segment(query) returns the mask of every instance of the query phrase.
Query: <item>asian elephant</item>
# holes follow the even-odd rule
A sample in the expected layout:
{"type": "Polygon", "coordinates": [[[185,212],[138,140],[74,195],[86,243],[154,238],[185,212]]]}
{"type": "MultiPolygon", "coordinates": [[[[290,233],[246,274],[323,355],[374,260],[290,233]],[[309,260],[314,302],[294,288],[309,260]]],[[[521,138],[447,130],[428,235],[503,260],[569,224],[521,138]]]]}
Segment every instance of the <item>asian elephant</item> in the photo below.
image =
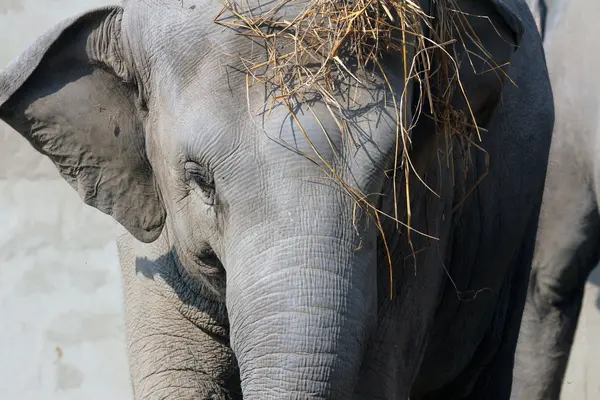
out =
{"type": "MultiPolygon", "coordinates": [[[[0,73],[0,116],[54,164],[85,203],[110,215],[122,226],[119,244],[124,290],[130,371],[135,399],[409,399],[507,399],[510,395],[514,357],[538,220],[554,117],[553,102],[541,41],[530,11],[522,0],[457,0],[469,23],[457,37],[477,36],[499,68],[491,68],[482,57],[466,57],[478,51],[466,41],[456,44],[462,83],[469,105],[456,94],[456,109],[473,114],[481,128],[481,142],[474,138],[470,157],[460,152],[461,136],[440,133],[434,120],[423,115],[415,124],[409,145],[399,150],[410,153],[413,173],[391,174],[397,155],[397,122],[390,97],[378,94],[382,84],[400,99],[406,83],[411,109],[428,106],[419,100],[418,81],[411,82],[401,55],[391,52],[381,59],[385,74],[375,74],[374,86],[355,90],[339,112],[348,111],[346,124],[359,133],[349,138],[322,98],[299,105],[294,113],[281,105],[268,109],[268,117],[254,113],[266,101],[264,87],[246,84],[247,60],[266,56],[248,37],[214,22],[223,5],[215,0],[127,0],[120,6],[96,9],[64,21],[39,39],[0,73]],[[381,214],[357,205],[352,190],[366,194],[381,214]],[[410,217],[410,231],[399,224],[410,217]],[[331,167],[344,183],[332,178],[331,167]],[[469,157],[469,169],[460,167],[469,157]]],[[[289,20],[298,15],[304,0],[284,4],[289,20]]],[[[352,75],[364,83],[367,69],[356,69],[352,75]]],[[[426,13],[436,2],[420,1],[426,13]]],[[[257,12],[259,1],[242,2],[257,12]]],[[[445,88],[433,85],[434,96],[445,88]]]]}
{"type": "Polygon", "coordinates": [[[564,0],[552,2],[548,9],[548,21],[544,44],[555,103],[556,117],[532,270],[517,349],[513,399],[548,400],[559,399],[582,305],[585,284],[590,274],[600,261],[600,222],[598,185],[600,181],[600,125],[598,119],[600,108],[600,85],[593,77],[597,70],[600,28],[594,15],[600,11],[600,3],[590,0],[564,0]]]}
{"type": "Polygon", "coordinates": [[[548,7],[546,0],[525,0],[530,9],[543,40],[546,30],[547,15],[548,7]]]}
{"type": "Polygon", "coordinates": [[[560,18],[564,15],[565,9],[571,0],[525,0],[533,15],[543,40],[545,41],[546,33],[555,29],[558,23],[560,23],[560,18]]]}

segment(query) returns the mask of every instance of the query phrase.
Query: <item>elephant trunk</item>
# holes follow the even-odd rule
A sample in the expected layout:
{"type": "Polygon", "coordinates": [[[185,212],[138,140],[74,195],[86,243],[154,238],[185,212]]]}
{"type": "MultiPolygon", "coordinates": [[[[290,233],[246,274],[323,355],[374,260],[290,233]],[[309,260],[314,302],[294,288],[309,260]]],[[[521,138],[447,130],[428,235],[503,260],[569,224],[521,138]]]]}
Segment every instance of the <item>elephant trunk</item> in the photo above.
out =
{"type": "Polygon", "coordinates": [[[227,304],[230,322],[231,344],[239,363],[244,399],[257,400],[292,398],[344,399],[351,398],[357,378],[365,345],[376,320],[376,290],[375,233],[363,226],[360,238],[353,225],[351,204],[330,204],[296,209],[287,208],[281,217],[267,226],[242,229],[243,237],[238,238],[243,243],[227,268],[227,304]]]}

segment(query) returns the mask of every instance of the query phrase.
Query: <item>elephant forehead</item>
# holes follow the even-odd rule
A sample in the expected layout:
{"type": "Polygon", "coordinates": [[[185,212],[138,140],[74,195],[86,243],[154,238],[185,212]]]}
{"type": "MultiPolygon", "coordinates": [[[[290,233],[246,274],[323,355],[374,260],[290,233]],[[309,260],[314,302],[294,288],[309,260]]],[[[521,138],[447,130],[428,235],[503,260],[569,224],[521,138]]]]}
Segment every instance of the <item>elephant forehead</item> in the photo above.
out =
{"type": "MultiPolygon", "coordinates": [[[[215,24],[213,20],[222,7],[219,3],[206,4],[193,8],[184,1],[184,7],[163,6],[147,13],[146,17],[129,17],[129,27],[143,26],[136,35],[144,51],[139,57],[144,59],[143,65],[147,65],[152,97],[155,103],[151,111],[154,115],[156,146],[172,154],[168,158],[177,163],[189,159],[209,164],[217,170],[219,165],[237,164],[242,168],[256,171],[256,177],[264,176],[258,171],[280,168],[288,176],[314,169],[314,163],[334,167],[339,171],[370,170],[383,163],[394,150],[397,117],[387,94],[373,87],[347,90],[339,95],[338,102],[344,107],[325,106],[322,98],[299,105],[274,100],[269,86],[247,74],[248,61],[267,57],[264,49],[247,37],[238,36],[232,29],[215,24]]],[[[368,82],[376,86],[377,82],[368,82]]]]}
{"type": "Polygon", "coordinates": [[[350,167],[370,169],[373,165],[382,163],[394,150],[395,122],[390,114],[383,112],[379,106],[373,105],[369,111],[365,111],[360,115],[343,120],[323,103],[303,104],[291,109],[282,103],[259,110],[249,107],[246,97],[218,94],[225,98],[216,102],[208,88],[195,91],[188,89],[187,94],[170,103],[160,123],[160,135],[171,134],[160,139],[163,143],[176,139],[176,151],[198,161],[217,167],[222,163],[230,163],[232,157],[239,160],[244,159],[256,164],[260,168],[277,168],[283,165],[305,169],[305,165],[317,164],[344,170],[350,167]],[[368,158],[363,154],[368,152],[368,158]]]}

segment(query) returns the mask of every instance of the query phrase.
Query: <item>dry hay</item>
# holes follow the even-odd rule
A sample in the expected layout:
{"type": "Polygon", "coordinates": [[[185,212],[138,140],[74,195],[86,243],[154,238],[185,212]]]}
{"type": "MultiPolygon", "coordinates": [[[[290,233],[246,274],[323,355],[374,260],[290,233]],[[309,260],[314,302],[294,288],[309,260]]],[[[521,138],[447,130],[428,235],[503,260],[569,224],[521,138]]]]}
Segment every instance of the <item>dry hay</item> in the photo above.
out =
{"type": "MultiPolygon", "coordinates": [[[[275,0],[272,6],[262,6],[265,11],[259,13],[232,0],[222,0],[226,3],[214,22],[235,29],[239,34],[261,42],[268,58],[257,61],[245,60],[247,88],[256,82],[272,85],[271,108],[276,103],[285,105],[318,158],[356,204],[373,216],[384,242],[390,267],[390,286],[392,264],[390,253],[381,222],[381,217],[390,218],[407,229],[408,241],[412,249],[411,231],[432,238],[436,238],[411,228],[411,215],[409,182],[411,173],[427,186],[419,176],[410,159],[411,133],[425,106],[429,111],[426,116],[435,120],[438,132],[446,136],[446,160],[452,160],[452,138],[459,135],[462,146],[464,168],[468,168],[471,147],[484,151],[473,139],[480,139],[480,130],[469,105],[467,113],[453,108],[451,103],[458,90],[469,103],[461,83],[455,45],[464,46],[467,41],[474,43],[491,65],[495,64],[460,10],[456,0],[432,0],[430,14],[426,14],[416,0],[308,0],[305,7],[290,20],[286,19],[285,8],[298,0],[275,0]],[[350,187],[327,161],[319,155],[295,114],[295,105],[305,102],[310,93],[317,94],[330,110],[342,134],[348,125],[334,110],[343,108],[335,96],[341,76],[360,85],[362,77],[375,75],[384,80],[396,115],[396,144],[393,173],[395,215],[386,214],[369,201],[366,195],[350,187]],[[397,96],[382,64],[383,55],[392,53],[401,55],[404,62],[404,90],[397,96]],[[399,221],[396,184],[399,171],[404,174],[407,222],[399,221]],[[419,93],[419,103],[410,120],[409,86],[416,82],[419,93]]],[[[476,184],[487,174],[487,170],[476,184]]]]}

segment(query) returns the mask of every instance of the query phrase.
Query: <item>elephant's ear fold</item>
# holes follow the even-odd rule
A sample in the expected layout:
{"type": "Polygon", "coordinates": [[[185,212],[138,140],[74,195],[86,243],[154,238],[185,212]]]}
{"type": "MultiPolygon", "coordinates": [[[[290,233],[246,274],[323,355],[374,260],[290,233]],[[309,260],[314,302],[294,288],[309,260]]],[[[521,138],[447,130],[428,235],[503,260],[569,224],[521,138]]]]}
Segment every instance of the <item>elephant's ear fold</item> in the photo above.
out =
{"type": "Polygon", "coordinates": [[[113,217],[138,239],[150,243],[160,235],[166,216],[146,153],[144,126],[137,101],[138,92],[134,77],[124,61],[120,31],[122,10],[119,6],[94,10],[65,21],[42,36],[19,57],[0,72],[0,117],[21,134],[37,150],[51,159],[64,179],[77,191],[85,203],[113,217]]]}

